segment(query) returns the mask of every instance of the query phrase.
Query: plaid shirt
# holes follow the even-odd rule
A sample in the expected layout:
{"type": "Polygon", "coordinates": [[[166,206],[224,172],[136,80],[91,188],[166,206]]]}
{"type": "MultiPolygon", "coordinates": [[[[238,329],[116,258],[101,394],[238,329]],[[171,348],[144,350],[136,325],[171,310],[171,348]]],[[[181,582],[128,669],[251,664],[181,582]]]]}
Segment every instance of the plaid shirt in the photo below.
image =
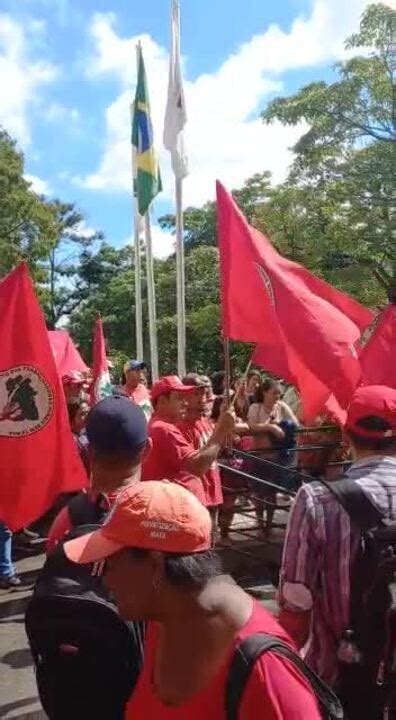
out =
{"type": "MultiPolygon", "coordinates": [[[[313,610],[310,634],[302,655],[311,667],[329,684],[334,684],[337,676],[337,650],[342,633],[348,628],[349,620],[350,586],[351,569],[359,548],[360,533],[357,527],[351,524],[347,513],[329,490],[318,481],[302,486],[298,493],[290,515],[284,547],[279,594],[279,604],[289,610],[302,611],[313,610]]],[[[357,481],[368,497],[374,502],[385,517],[396,521],[396,456],[372,456],[354,463],[345,475],[357,481]]]]}

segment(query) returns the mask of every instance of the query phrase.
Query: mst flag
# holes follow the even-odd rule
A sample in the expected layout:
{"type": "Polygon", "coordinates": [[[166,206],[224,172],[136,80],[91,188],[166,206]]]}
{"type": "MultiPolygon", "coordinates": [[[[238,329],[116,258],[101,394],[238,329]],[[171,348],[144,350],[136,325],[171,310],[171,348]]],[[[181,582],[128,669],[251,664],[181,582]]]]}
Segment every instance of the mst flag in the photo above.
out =
{"type": "Polygon", "coordinates": [[[110,395],[112,391],[106,353],[105,339],[104,338],[102,320],[98,317],[95,324],[93,347],[93,379],[91,387],[91,405],[93,405],[108,395],[110,395]]]}
{"type": "Polygon", "coordinates": [[[372,334],[367,343],[362,350],[360,356],[360,361],[362,368],[362,383],[365,385],[385,385],[396,389],[396,304],[389,304],[378,317],[376,326],[372,334]]]}
{"type": "Polygon", "coordinates": [[[70,429],[64,396],[44,321],[26,266],[22,264],[6,277],[0,284],[0,517],[13,531],[23,527],[39,517],[49,508],[60,493],[77,490],[86,485],[86,477],[70,429]]]}
{"type": "Polygon", "coordinates": [[[272,362],[271,370],[281,375],[285,367],[303,395],[303,403],[315,407],[312,392],[321,394],[319,404],[333,393],[341,407],[345,407],[360,378],[360,367],[354,345],[360,337],[361,331],[372,321],[372,313],[347,296],[313,275],[301,266],[282,257],[263,234],[249,225],[226,190],[218,182],[217,189],[218,223],[220,255],[222,310],[222,323],[224,335],[232,339],[256,343],[272,362]],[[311,389],[311,379],[315,379],[315,390],[311,389]],[[280,371],[275,368],[278,356],[280,371]]]}
{"type": "Polygon", "coordinates": [[[140,44],[137,50],[138,61],[137,82],[135,100],[133,105],[132,128],[132,135],[131,139],[135,154],[136,165],[134,183],[134,191],[137,195],[139,215],[144,216],[153,200],[162,189],[161,175],[153,143],[153,132],[150,114],[150,108],[145,68],[140,44]]]}
{"type": "Polygon", "coordinates": [[[187,121],[187,117],[180,58],[180,9],[178,0],[173,0],[172,5],[171,38],[171,47],[167,103],[166,108],[163,139],[164,145],[171,153],[172,168],[177,179],[181,179],[188,175],[188,160],[186,155],[184,139],[184,127],[187,121]]]}

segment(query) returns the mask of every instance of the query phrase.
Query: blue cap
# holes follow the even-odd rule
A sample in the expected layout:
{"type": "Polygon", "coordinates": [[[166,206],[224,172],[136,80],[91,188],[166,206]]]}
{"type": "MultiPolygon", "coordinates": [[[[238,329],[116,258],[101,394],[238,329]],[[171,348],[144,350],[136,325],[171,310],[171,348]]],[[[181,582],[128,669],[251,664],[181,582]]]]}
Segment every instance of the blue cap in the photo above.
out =
{"type": "Polygon", "coordinates": [[[140,370],[147,369],[147,365],[144,361],[136,359],[130,359],[125,365],[124,369],[125,371],[132,370],[140,370]]]}
{"type": "Polygon", "coordinates": [[[99,451],[112,453],[133,451],[144,444],[148,439],[146,418],[142,410],[128,398],[119,395],[106,397],[95,405],[88,415],[86,429],[87,437],[93,448],[99,451]]]}

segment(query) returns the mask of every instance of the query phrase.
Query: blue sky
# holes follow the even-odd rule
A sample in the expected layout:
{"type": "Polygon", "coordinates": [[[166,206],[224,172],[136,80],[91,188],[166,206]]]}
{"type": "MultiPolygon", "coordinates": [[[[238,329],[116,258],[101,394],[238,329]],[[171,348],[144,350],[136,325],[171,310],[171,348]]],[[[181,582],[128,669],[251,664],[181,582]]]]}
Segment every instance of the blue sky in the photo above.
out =
{"type": "MultiPolygon", "coordinates": [[[[166,98],[170,13],[170,0],[0,0],[0,123],[15,136],[26,157],[26,173],[37,191],[75,203],[85,214],[87,227],[103,230],[108,241],[119,246],[127,242],[132,232],[130,185],[129,106],[133,94],[135,79],[135,43],[141,38],[147,70],[155,134],[164,182],[164,191],[153,207],[153,229],[156,255],[165,256],[172,249],[172,239],[158,228],[156,218],[172,209],[172,179],[168,155],[162,147],[162,126],[166,98]]],[[[258,115],[272,97],[293,92],[303,83],[332,77],[332,65],[344,56],[343,39],[357,27],[359,17],[367,3],[363,0],[281,0],[274,3],[254,0],[181,0],[182,24],[182,48],[188,116],[187,143],[191,172],[185,183],[186,203],[198,205],[213,197],[216,176],[231,188],[240,185],[252,174],[269,168],[278,182],[284,178],[292,157],[290,150],[304,127],[286,128],[279,125],[263,126],[258,115]]]]}

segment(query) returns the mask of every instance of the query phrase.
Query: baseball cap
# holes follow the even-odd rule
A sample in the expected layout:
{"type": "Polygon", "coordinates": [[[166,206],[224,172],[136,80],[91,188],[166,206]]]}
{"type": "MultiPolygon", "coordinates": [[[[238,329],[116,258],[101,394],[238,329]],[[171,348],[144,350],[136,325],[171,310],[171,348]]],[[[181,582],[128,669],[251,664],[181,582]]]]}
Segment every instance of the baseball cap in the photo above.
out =
{"type": "Polygon", "coordinates": [[[396,390],[390,387],[377,385],[358,388],[353,396],[347,413],[346,428],[363,437],[376,439],[380,439],[396,437],[396,390]],[[372,430],[361,427],[358,423],[358,421],[368,417],[377,417],[389,424],[390,428],[386,430],[372,430]]]}
{"type": "Polygon", "coordinates": [[[108,520],[99,530],[66,542],[64,546],[65,555],[73,562],[84,564],[102,560],[125,547],[140,548],[172,553],[191,554],[208,550],[211,546],[211,519],[208,511],[192,493],[175,483],[164,481],[148,481],[135,484],[126,489],[119,495],[115,506],[108,520]]]}
{"type": "Polygon", "coordinates": [[[174,375],[169,375],[161,378],[152,386],[151,393],[151,397],[154,402],[160,395],[174,391],[181,392],[191,392],[195,390],[195,385],[186,385],[182,382],[178,376],[174,375]]]}
{"type": "Polygon", "coordinates": [[[86,433],[89,441],[93,448],[105,452],[130,451],[142,446],[147,440],[147,424],[145,416],[140,407],[124,396],[114,395],[105,398],[96,404],[89,413],[86,428],[86,433]]]}
{"type": "Polygon", "coordinates": [[[136,359],[131,359],[125,363],[124,368],[125,373],[129,370],[140,370],[147,369],[147,365],[144,361],[136,359]]]}
{"type": "Polygon", "coordinates": [[[83,385],[86,381],[82,374],[77,371],[69,371],[62,376],[62,385],[83,385]]]}
{"type": "Polygon", "coordinates": [[[198,373],[189,373],[184,377],[182,381],[183,385],[188,386],[193,386],[196,388],[200,388],[211,387],[211,383],[208,377],[203,375],[199,375],[198,373]]]}

